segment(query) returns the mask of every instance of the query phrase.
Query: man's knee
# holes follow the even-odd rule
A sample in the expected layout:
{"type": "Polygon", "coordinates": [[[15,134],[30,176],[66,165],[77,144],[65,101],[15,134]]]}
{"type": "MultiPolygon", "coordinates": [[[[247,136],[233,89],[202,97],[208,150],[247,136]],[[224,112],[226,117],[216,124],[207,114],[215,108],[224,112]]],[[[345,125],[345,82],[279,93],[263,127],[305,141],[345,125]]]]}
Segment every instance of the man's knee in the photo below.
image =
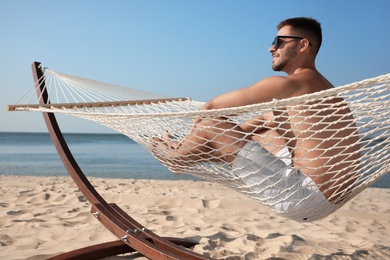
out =
{"type": "Polygon", "coordinates": [[[199,123],[199,127],[200,126],[207,128],[219,130],[226,130],[235,129],[237,126],[238,125],[232,122],[227,118],[221,117],[217,117],[219,118],[209,118],[201,119],[203,120],[199,123]]]}

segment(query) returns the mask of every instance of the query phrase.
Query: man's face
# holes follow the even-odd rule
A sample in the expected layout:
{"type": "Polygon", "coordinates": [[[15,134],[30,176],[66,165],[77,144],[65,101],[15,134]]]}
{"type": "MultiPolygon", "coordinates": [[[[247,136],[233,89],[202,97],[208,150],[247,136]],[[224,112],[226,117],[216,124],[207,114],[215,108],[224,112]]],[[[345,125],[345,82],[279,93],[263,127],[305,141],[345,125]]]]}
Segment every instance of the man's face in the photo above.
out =
{"type": "MultiPolygon", "coordinates": [[[[278,48],[277,50],[273,44],[269,50],[271,53],[273,58],[272,61],[272,69],[275,71],[286,71],[291,63],[298,53],[299,43],[299,39],[291,38],[279,38],[278,43],[278,48]]],[[[293,36],[297,37],[298,36],[293,34],[290,26],[286,26],[281,28],[278,32],[277,36],[293,36]]]]}

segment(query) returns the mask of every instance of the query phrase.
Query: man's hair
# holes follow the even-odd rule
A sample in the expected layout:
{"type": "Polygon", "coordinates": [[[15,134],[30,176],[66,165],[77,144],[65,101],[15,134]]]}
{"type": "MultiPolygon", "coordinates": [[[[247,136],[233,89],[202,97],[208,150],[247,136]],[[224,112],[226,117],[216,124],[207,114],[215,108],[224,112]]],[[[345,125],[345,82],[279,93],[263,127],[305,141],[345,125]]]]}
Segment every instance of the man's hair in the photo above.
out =
{"type": "Polygon", "coordinates": [[[287,19],[281,22],[277,25],[277,30],[281,30],[280,29],[285,26],[289,26],[293,27],[293,30],[296,31],[302,35],[295,35],[293,36],[298,36],[307,37],[312,44],[313,44],[316,49],[316,53],[318,53],[322,43],[322,33],[321,24],[316,20],[312,18],[308,17],[296,17],[298,18],[293,18],[287,19]]]}

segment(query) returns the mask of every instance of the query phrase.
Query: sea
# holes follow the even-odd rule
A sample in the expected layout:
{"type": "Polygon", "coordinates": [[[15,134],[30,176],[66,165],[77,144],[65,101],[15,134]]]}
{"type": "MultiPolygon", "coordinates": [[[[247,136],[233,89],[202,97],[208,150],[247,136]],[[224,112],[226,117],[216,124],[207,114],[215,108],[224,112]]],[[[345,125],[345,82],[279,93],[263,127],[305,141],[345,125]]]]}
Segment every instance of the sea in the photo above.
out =
{"type": "MultiPolygon", "coordinates": [[[[171,180],[200,180],[194,176],[183,174],[179,175],[175,175],[162,165],[147,151],[141,146],[127,137],[121,134],[107,134],[63,133],[64,137],[77,162],[87,177],[115,178],[128,179],[171,180]]],[[[0,132],[0,174],[7,175],[40,176],[67,176],[68,174],[54,146],[48,133],[34,133],[0,132]]],[[[372,187],[385,188],[390,188],[390,174],[387,174],[372,185],[372,187]]]]}
{"type": "MultiPolygon", "coordinates": [[[[148,152],[141,146],[127,137],[121,134],[105,134],[63,133],[64,137],[73,155],[81,169],[87,177],[117,178],[138,179],[171,180],[179,180],[198,179],[189,175],[175,175],[162,165],[148,152]]],[[[0,132],[0,174],[9,175],[50,176],[67,176],[68,174],[54,146],[48,133],[32,133],[0,132]]]]}

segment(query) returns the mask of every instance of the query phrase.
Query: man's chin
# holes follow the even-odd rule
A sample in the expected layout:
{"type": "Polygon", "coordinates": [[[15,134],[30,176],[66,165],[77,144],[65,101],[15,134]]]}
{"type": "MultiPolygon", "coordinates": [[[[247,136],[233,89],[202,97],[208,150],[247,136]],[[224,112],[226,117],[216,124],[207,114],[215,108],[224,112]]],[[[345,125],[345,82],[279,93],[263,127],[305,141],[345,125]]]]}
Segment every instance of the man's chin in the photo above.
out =
{"type": "Polygon", "coordinates": [[[284,64],[280,64],[280,63],[278,64],[272,63],[272,69],[277,72],[279,72],[283,70],[284,66],[284,64]]]}

